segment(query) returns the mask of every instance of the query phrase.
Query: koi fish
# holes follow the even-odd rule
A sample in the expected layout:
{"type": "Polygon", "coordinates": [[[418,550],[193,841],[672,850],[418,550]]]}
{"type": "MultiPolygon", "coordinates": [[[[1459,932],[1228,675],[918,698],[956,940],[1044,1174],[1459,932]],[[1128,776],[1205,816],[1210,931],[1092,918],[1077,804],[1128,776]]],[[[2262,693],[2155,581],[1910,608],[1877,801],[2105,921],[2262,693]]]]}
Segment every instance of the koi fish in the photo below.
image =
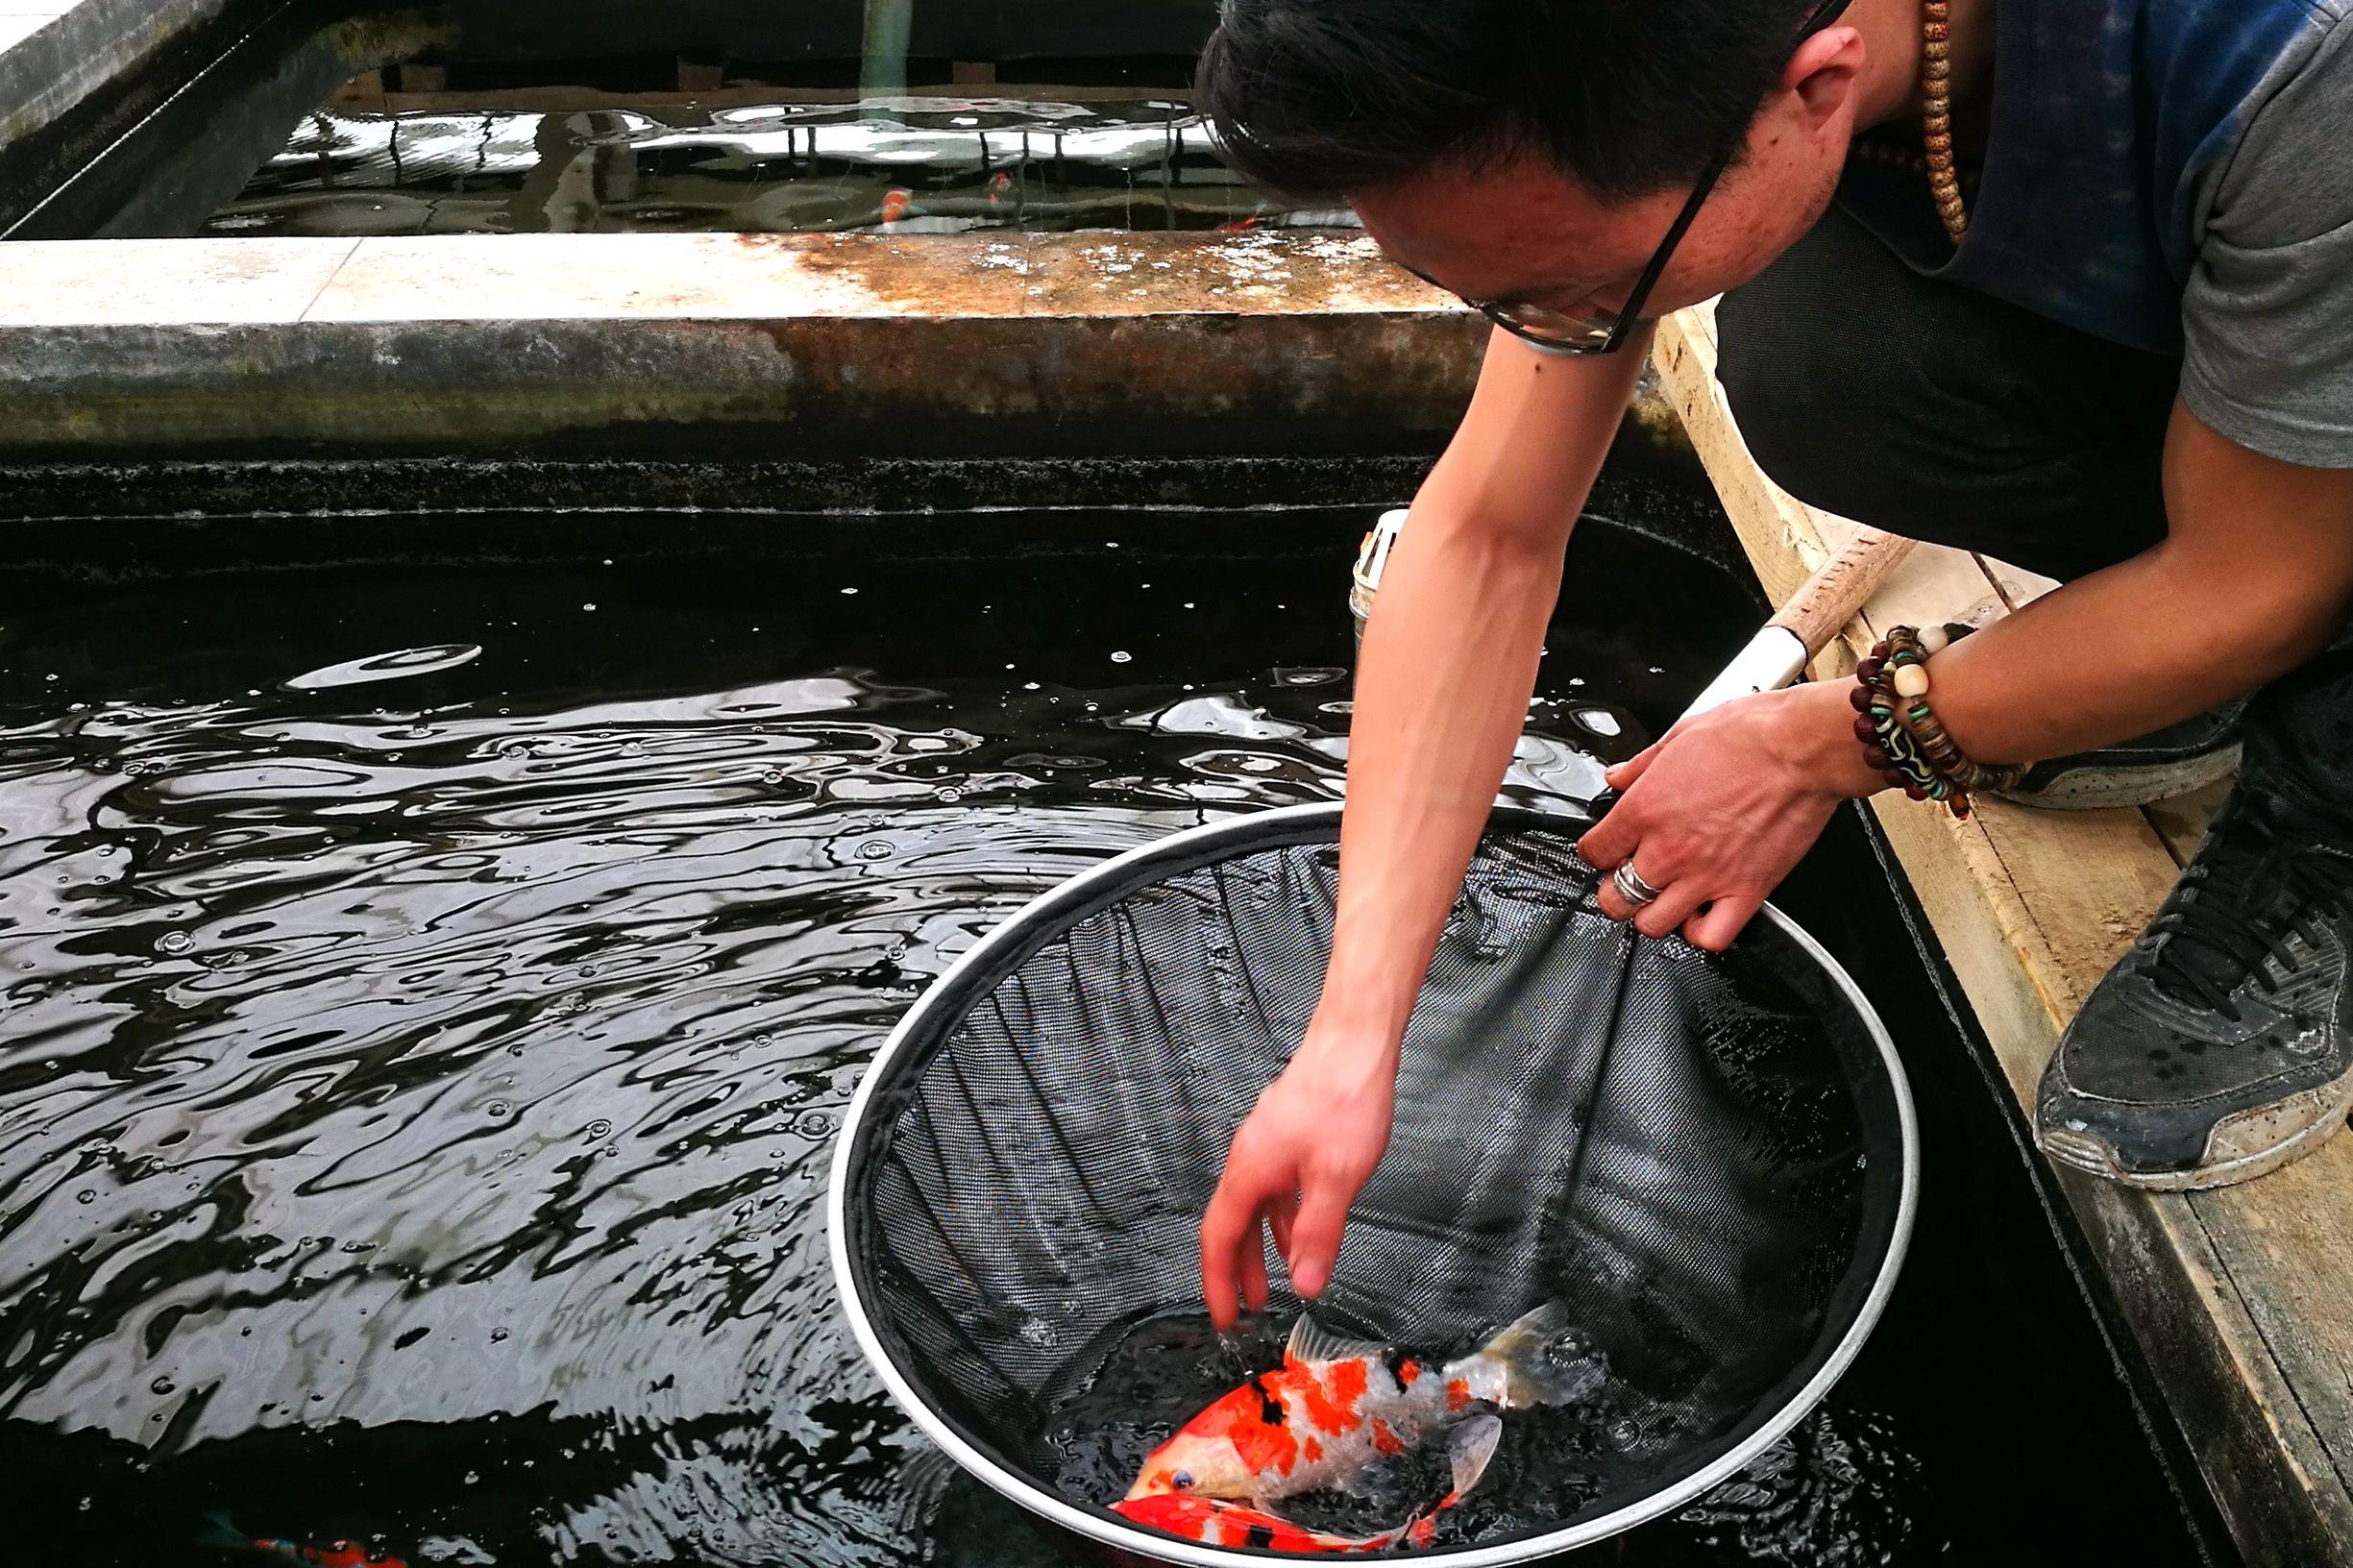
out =
{"type": "Polygon", "coordinates": [[[880,204],[879,220],[884,223],[898,222],[920,211],[914,201],[912,191],[902,187],[895,187],[886,192],[880,204]]]}
{"type": "Polygon", "coordinates": [[[992,175],[986,185],[986,201],[993,206],[998,205],[1013,188],[1015,182],[1011,175],[1001,170],[992,175]]]}
{"type": "Polygon", "coordinates": [[[314,1546],[284,1539],[248,1537],[234,1528],[224,1513],[208,1514],[198,1536],[198,1545],[220,1551],[248,1553],[308,1568],[407,1568],[398,1556],[373,1555],[356,1543],[345,1539],[314,1546]]]}
{"type": "MultiPolygon", "coordinates": [[[[1221,1539],[1231,1527],[1272,1528],[1229,1509],[1180,1507],[1171,1502],[1242,1505],[1242,1511],[1265,1514],[1268,1503],[1343,1484],[1369,1466],[1443,1433],[1451,1449],[1455,1487],[1437,1508],[1449,1507],[1479,1482],[1501,1432],[1495,1412],[1580,1402],[1597,1390],[1606,1376],[1606,1361],[1567,1328],[1557,1303],[1528,1312],[1472,1354],[1435,1368],[1391,1345],[1339,1337],[1303,1313],[1287,1344],[1283,1365],[1239,1386],[1195,1415],[1150,1456],[1115,1512],[1197,1539],[1221,1539]]],[[[1379,1540],[1391,1545],[1430,1522],[1427,1513],[1379,1540]]],[[[1377,1549],[1345,1542],[1299,1550],[1377,1549]]]]}
{"type": "Polygon", "coordinates": [[[1259,222],[1259,215],[1255,213],[1216,226],[1215,233],[1240,233],[1253,230],[1259,222]]]}
{"type": "Polygon", "coordinates": [[[1500,1435],[1501,1420],[1487,1415],[1473,1417],[1458,1430],[1478,1433],[1456,1447],[1454,1487],[1441,1501],[1391,1530],[1359,1538],[1302,1527],[1270,1512],[1224,1500],[1167,1492],[1121,1502],[1113,1507],[1123,1516],[1178,1537],[1211,1545],[1310,1554],[1374,1553],[1402,1544],[1427,1548],[1435,1539],[1435,1515],[1453,1505],[1478,1482],[1500,1435]]]}

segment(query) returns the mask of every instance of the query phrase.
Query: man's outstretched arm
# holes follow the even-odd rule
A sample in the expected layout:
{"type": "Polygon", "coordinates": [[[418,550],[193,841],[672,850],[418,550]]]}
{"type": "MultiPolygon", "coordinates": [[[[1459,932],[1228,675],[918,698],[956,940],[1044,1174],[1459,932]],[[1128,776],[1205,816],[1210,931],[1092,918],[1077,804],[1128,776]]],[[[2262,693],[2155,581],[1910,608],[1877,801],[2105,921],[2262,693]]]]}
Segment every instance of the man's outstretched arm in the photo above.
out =
{"type": "Polygon", "coordinates": [[[1563,548],[1631,393],[1648,337],[1610,357],[1549,358],[1499,331],[1492,337],[1470,411],[1412,503],[1410,523],[1387,563],[1360,657],[1352,723],[1335,941],[1319,1003],[1298,1051],[1235,1135],[1223,1178],[1201,1225],[1203,1286],[1213,1323],[1231,1328],[1239,1299],[1256,1310],[1267,1299],[1261,1225],[1270,1225],[1297,1293],[1311,1298],[1324,1288],[1338,1251],[1346,1210],[1387,1144],[1400,1041],[1422,978],[1526,719],[1544,633],[1559,592],[1563,548]]]}

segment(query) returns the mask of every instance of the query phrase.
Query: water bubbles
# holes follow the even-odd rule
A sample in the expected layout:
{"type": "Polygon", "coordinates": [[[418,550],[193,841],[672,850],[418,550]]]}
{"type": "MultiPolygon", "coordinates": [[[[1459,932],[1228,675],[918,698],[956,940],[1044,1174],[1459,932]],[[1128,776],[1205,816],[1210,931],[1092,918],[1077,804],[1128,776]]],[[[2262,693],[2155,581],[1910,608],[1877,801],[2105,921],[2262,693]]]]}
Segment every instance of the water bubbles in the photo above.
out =
{"type": "Polygon", "coordinates": [[[592,1139],[602,1139],[612,1132],[613,1124],[609,1119],[600,1118],[589,1123],[586,1129],[587,1136],[592,1139]]]}
{"type": "Polygon", "coordinates": [[[154,944],[156,950],[163,954],[176,956],[187,953],[194,945],[193,938],[185,931],[174,930],[164,933],[157,938],[154,944]]]}
{"type": "Polygon", "coordinates": [[[830,1136],[836,1126],[836,1119],[832,1113],[821,1110],[812,1110],[803,1114],[798,1119],[796,1130],[805,1137],[819,1139],[830,1136]]]}
{"type": "Polygon", "coordinates": [[[771,768],[764,771],[760,778],[763,783],[772,786],[782,784],[788,776],[784,769],[779,768],[771,768]]]}
{"type": "Polygon", "coordinates": [[[486,1114],[495,1119],[503,1119],[512,1114],[512,1106],[504,1100],[492,1100],[485,1108],[486,1114]]]}
{"type": "Polygon", "coordinates": [[[893,853],[892,845],[886,840],[874,839],[861,845],[856,851],[857,857],[870,862],[889,859],[893,853]]]}
{"type": "Polygon", "coordinates": [[[1130,652],[1122,650],[1115,650],[1111,653],[1110,657],[1112,662],[1115,664],[1126,664],[1132,661],[1133,656],[1130,652]]]}
{"type": "Polygon", "coordinates": [[[169,1376],[159,1376],[150,1383],[151,1391],[159,1396],[168,1395],[176,1391],[176,1384],[169,1376]]]}
{"type": "Polygon", "coordinates": [[[86,1205],[93,1203],[98,1195],[95,1189],[83,1189],[76,1194],[78,1203],[86,1205]]]}
{"type": "Polygon", "coordinates": [[[494,1343],[502,1342],[509,1337],[509,1330],[502,1326],[492,1328],[489,1335],[490,1341],[494,1343]]]}
{"type": "Polygon", "coordinates": [[[594,612],[598,610],[598,604],[594,602],[584,602],[581,607],[584,612],[594,612]]]}
{"type": "Polygon", "coordinates": [[[964,793],[956,787],[946,786],[936,791],[936,798],[943,803],[952,804],[961,801],[964,793]]]}
{"type": "Polygon", "coordinates": [[[621,755],[634,757],[644,755],[645,747],[643,741],[632,739],[624,743],[621,748],[621,755]]]}
{"type": "Polygon", "coordinates": [[[846,597],[854,596],[859,593],[859,589],[855,587],[845,587],[840,590],[842,595],[846,597]]]}

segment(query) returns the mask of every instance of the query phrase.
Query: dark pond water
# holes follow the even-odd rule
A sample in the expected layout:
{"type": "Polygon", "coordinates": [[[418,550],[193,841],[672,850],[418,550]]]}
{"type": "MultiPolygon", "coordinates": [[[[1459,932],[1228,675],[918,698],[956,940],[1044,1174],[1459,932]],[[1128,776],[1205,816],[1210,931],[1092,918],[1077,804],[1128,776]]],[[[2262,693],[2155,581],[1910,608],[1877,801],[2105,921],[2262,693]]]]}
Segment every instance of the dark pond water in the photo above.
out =
{"type": "MultiPolygon", "coordinates": [[[[1013,906],[1084,864],[1217,814],[1333,796],[1349,697],[1345,563],[1364,520],[1115,516],[847,527],[693,519],[577,521],[568,554],[450,556],[162,577],[141,571],[138,533],[94,534],[93,567],[0,569],[0,1449],[11,1564],[233,1562],[198,1544],[212,1518],[279,1540],[358,1539],[413,1563],[1034,1564],[1058,1560],[1013,1509],[958,1477],[880,1394],[838,1318],[819,1205],[829,1142],[865,1060],[923,983],[1013,906]]],[[[1889,1324],[1837,1397],[1783,1445],[1699,1507],[1605,1549],[1596,1559],[1655,1565],[1972,1562],[2015,1538],[2132,1546],[2136,1564],[2195,1560],[2085,1315],[2008,1161],[1966,1116],[1980,1085],[1947,1066],[1928,1126],[1977,1129],[1948,1160],[1889,1324]],[[2100,1484],[2051,1524],[2060,1457],[2097,1441],[2100,1484]]],[[[1581,796],[1672,714],[1740,634],[1746,593],[1670,547],[1598,522],[1581,534],[1514,793],[1581,796]],[[1669,647],[1659,625],[1716,628],[1669,647]]],[[[251,554],[332,553],[331,520],[285,520],[251,554]]]]}

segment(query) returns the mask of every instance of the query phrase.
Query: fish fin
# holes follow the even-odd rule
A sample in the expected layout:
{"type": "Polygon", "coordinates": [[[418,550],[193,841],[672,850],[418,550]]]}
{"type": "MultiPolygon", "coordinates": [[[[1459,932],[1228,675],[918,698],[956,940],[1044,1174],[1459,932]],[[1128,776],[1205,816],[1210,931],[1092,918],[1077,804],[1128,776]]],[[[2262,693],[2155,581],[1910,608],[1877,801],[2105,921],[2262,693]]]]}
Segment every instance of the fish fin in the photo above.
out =
{"type": "Polygon", "coordinates": [[[1379,1361],[1391,1348],[1381,1342],[1345,1337],[1326,1328],[1304,1310],[1295,1324],[1284,1353],[1286,1361],[1308,1363],[1328,1363],[1362,1358],[1379,1361]]]}
{"type": "Polygon", "coordinates": [[[236,1530],[226,1509],[208,1509],[200,1515],[194,1542],[199,1548],[227,1551],[242,1551],[251,1548],[251,1539],[236,1530]]]}
{"type": "Polygon", "coordinates": [[[1502,1330],[1482,1348],[1446,1370],[1450,1379],[1459,1377],[1468,1383],[1475,1396],[1489,1399],[1503,1410],[1581,1403],[1597,1392],[1608,1376],[1606,1358],[1573,1329],[1563,1303],[1552,1302],[1533,1310],[1502,1330]]]}
{"type": "Polygon", "coordinates": [[[1452,1473],[1452,1490],[1442,1507],[1458,1501],[1479,1483],[1497,1449],[1503,1430],[1502,1420],[1494,1414],[1483,1412],[1472,1416],[1456,1426],[1448,1436],[1452,1473]]]}

